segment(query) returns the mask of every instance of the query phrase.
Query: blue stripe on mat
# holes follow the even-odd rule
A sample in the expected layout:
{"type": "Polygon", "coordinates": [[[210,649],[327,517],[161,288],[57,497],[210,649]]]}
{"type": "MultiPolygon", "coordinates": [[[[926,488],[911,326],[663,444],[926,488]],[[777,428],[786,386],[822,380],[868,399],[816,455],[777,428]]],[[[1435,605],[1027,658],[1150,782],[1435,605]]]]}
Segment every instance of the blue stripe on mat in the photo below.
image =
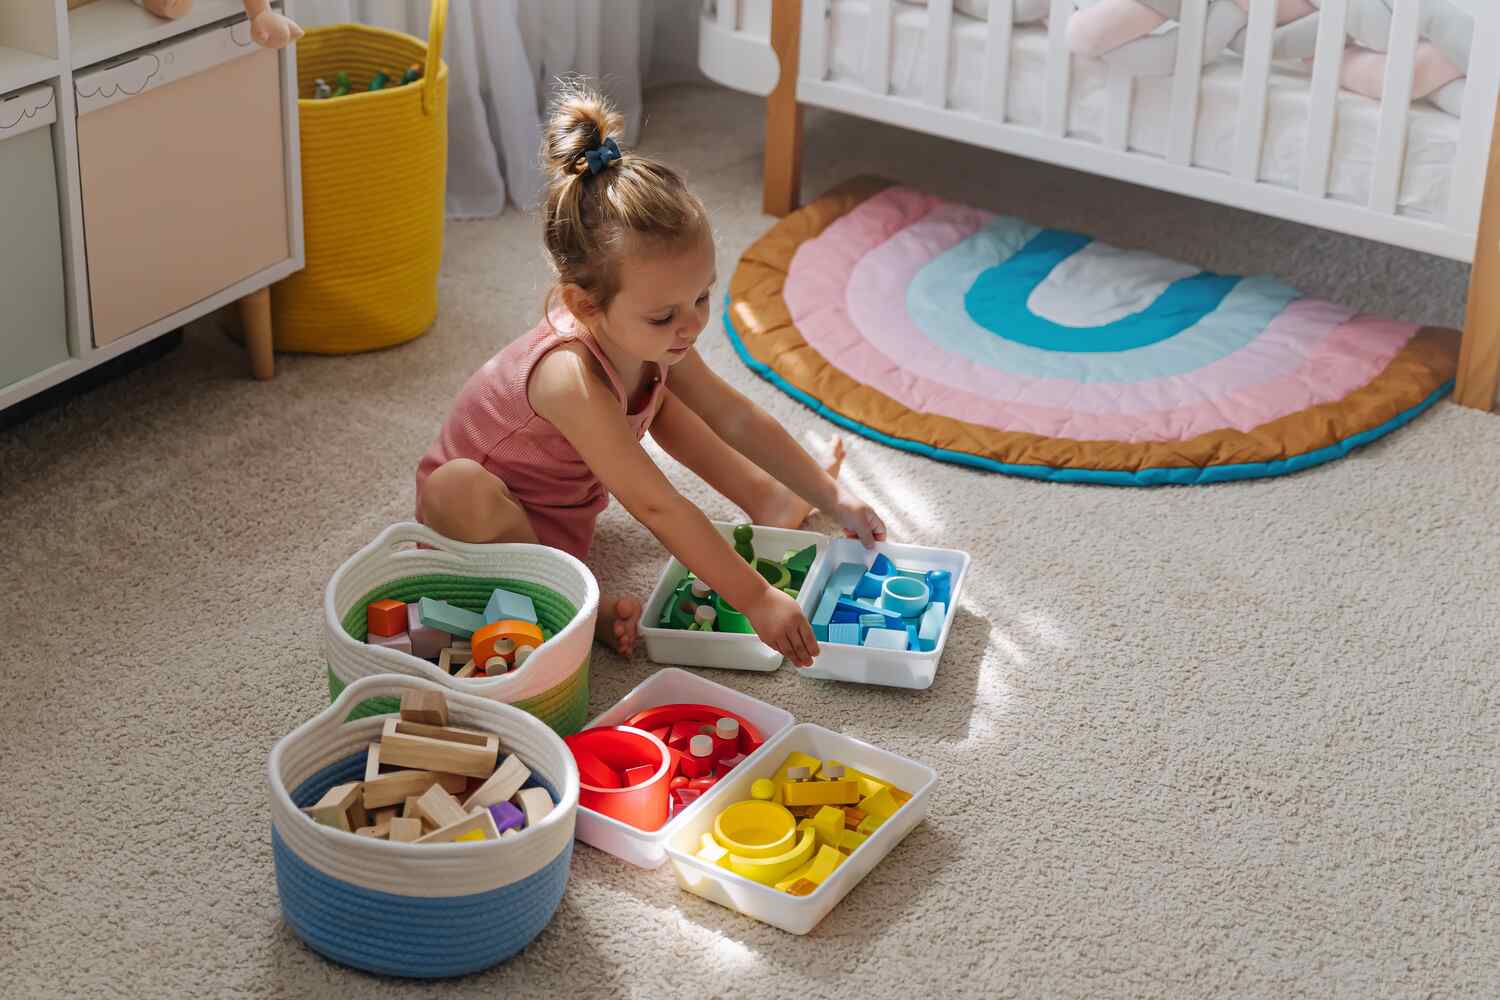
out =
{"type": "Polygon", "coordinates": [[[1128,471],[1069,468],[1004,463],[967,453],[937,448],[922,442],[890,436],[834,411],[821,401],[790,384],[782,376],[750,354],[733,326],[727,294],[725,298],[724,324],[728,339],[741,359],[753,372],[829,421],[875,441],[936,460],[1021,477],[1057,482],[1131,486],[1191,485],[1272,477],[1302,471],[1343,457],[1405,425],[1437,403],[1453,389],[1454,379],[1446,380],[1423,401],[1379,425],[1321,449],[1277,461],[1200,467],[1162,467],[1128,471]]]}

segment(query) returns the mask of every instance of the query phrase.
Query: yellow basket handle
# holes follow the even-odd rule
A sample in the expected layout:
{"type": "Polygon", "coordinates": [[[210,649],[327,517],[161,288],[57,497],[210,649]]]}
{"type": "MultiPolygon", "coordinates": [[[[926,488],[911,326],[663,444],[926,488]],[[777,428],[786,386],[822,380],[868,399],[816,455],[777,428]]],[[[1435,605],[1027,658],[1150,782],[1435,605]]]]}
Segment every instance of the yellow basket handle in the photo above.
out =
{"type": "Polygon", "coordinates": [[[448,0],[432,0],[429,28],[427,40],[427,59],[424,74],[422,102],[424,114],[431,114],[436,102],[436,90],[442,61],[441,57],[447,17],[448,0]]]}

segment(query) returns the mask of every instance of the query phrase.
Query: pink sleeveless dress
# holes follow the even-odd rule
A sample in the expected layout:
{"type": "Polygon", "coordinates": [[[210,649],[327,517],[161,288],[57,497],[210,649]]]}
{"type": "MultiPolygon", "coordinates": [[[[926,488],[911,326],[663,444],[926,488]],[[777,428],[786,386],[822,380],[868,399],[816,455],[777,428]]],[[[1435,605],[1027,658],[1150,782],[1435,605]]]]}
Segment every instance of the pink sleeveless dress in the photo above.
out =
{"type": "Polygon", "coordinates": [[[458,457],[471,459],[502,480],[526,512],[539,541],[583,559],[590,548],[597,516],[609,502],[609,493],[562,433],[532,409],[526,392],[531,373],[541,358],[570,339],[586,346],[604,370],[638,441],[647,433],[664,400],[666,370],[660,368],[648,398],[635,413],[628,412],[629,396],[614,368],[591,334],[577,330],[572,316],[554,315],[551,326],[544,320],[527,335],[510,344],[467,380],[432,446],[421,459],[417,470],[417,520],[423,520],[421,506],[422,485],[433,470],[458,457]]]}

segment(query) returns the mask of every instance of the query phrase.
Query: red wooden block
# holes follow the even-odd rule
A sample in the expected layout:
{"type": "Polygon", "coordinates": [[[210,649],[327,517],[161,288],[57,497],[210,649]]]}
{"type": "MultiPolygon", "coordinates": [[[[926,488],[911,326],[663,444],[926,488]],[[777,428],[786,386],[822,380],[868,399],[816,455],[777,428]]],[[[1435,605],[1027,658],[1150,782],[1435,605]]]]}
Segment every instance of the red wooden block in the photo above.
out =
{"type": "Polygon", "coordinates": [[[649,780],[656,774],[659,765],[647,764],[626,768],[623,773],[623,778],[625,786],[633,786],[649,780]]]}
{"type": "Polygon", "coordinates": [[[402,602],[387,599],[370,603],[367,608],[367,632],[372,635],[387,637],[398,635],[407,630],[407,620],[406,605],[402,602]]]}
{"type": "Polygon", "coordinates": [[[690,780],[687,785],[687,788],[700,792],[705,792],[715,784],[718,778],[714,776],[709,776],[690,780]]]}
{"type": "Polygon", "coordinates": [[[688,748],[688,744],[693,736],[698,735],[703,724],[692,720],[676,721],[671,727],[669,737],[667,741],[668,745],[675,749],[686,752],[688,748]]]}
{"type": "Polygon", "coordinates": [[[665,726],[659,728],[650,730],[651,734],[664,743],[668,742],[670,736],[671,726],[665,726]]]}
{"type": "Polygon", "coordinates": [[[589,753],[573,750],[581,781],[585,784],[600,788],[623,788],[622,776],[598,757],[589,753]]]}
{"type": "Polygon", "coordinates": [[[670,779],[679,775],[681,770],[681,762],[684,756],[683,752],[668,746],[669,760],[669,768],[666,776],[670,779]]]}

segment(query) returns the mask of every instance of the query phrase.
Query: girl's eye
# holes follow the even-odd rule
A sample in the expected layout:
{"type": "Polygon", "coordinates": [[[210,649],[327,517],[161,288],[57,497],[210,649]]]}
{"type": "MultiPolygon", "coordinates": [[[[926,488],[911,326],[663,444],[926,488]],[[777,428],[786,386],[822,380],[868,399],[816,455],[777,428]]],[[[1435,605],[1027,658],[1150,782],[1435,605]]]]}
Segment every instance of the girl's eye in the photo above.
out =
{"type": "Polygon", "coordinates": [[[647,319],[651,324],[661,326],[668,324],[672,318],[672,314],[670,313],[665,316],[658,318],[654,317],[647,319]]]}
{"type": "Polygon", "coordinates": [[[706,292],[698,298],[697,303],[700,305],[707,303],[709,299],[709,294],[710,293],[706,292]]]}

